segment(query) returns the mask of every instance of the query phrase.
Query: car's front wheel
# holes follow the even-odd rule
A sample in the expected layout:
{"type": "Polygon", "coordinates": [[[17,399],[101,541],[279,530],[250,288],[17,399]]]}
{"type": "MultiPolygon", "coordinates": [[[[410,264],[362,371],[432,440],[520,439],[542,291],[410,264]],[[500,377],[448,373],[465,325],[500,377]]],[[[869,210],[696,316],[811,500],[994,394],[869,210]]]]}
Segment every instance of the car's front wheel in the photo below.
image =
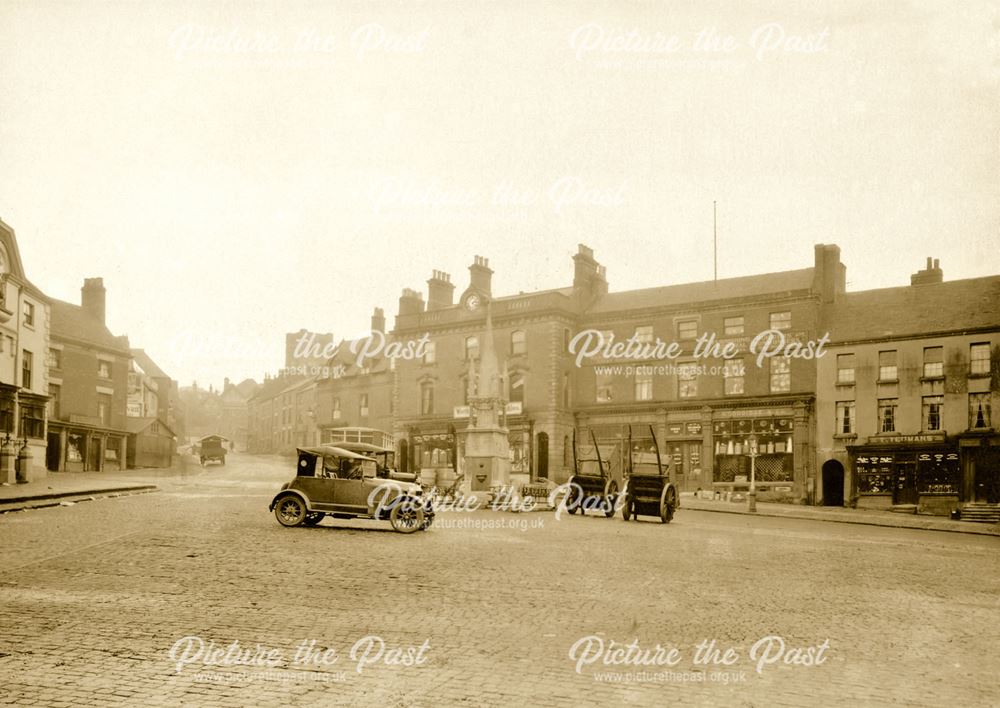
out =
{"type": "Polygon", "coordinates": [[[419,504],[411,500],[401,500],[393,505],[390,515],[390,521],[393,529],[399,532],[409,534],[421,529],[424,525],[424,513],[419,504]]]}
{"type": "Polygon", "coordinates": [[[304,523],[308,514],[306,506],[302,499],[296,496],[287,496],[278,500],[275,509],[275,514],[276,518],[281,525],[288,527],[295,527],[304,523]]]}

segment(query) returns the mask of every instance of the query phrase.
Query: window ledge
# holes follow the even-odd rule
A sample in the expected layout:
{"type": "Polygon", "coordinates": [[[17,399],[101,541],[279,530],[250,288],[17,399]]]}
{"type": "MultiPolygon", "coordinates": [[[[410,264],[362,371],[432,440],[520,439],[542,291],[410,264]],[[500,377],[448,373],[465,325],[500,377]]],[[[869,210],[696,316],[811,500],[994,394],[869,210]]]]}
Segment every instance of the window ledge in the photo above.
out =
{"type": "Polygon", "coordinates": [[[992,372],[979,372],[973,373],[971,372],[967,374],[967,378],[972,379],[983,379],[992,377],[992,372]]]}
{"type": "Polygon", "coordinates": [[[848,434],[834,434],[833,437],[835,439],[846,440],[850,440],[857,439],[858,436],[857,433],[850,433],[848,434]]]}
{"type": "Polygon", "coordinates": [[[895,378],[893,379],[877,379],[875,384],[899,384],[899,378],[895,378]]]}
{"type": "Polygon", "coordinates": [[[857,384],[856,383],[855,381],[847,382],[836,381],[834,386],[841,387],[853,387],[857,384]]]}
{"type": "Polygon", "coordinates": [[[942,382],[946,379],[943,375],[939,376],[921,376],[919,380],[923,383],[924,382],[942,382]]]}

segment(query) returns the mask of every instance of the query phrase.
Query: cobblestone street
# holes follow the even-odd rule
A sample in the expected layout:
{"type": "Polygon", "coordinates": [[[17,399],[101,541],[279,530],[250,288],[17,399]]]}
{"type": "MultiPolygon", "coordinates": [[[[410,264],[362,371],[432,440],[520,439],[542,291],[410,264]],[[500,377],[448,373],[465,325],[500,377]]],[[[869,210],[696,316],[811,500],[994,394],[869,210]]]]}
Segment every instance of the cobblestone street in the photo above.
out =
{"type": "Polygon", "coordinates": [[[162,492],[1,515],[0,702],[18,705],[364,705],[811,705],[1000,705],[995,650],[1000,644],[1000,540],[992,537],[680,510],[670,525],[545,513],[448,513],[428,533],[396,534],[385,523],[325,520],[318,528],[282,528],[266,508],[272,495],[291,474],[291,462],[235,454],[227,465],[156,480],[162,492]],[[606,665],[574,644],[585,637],[636,645],[643,650],[676,648],[681,660],[674,666],[606,665]],[[696,644],[714,639],[719,659],[732,647],[732,665],[695,664],[696,644]],[[226,651],[247,661],[268,654],[272,665],[215,665],[226,651]],[[199,640],[225,650],[194,655],[199,640]],[[768,636],[779,636],[765,647],[754,643],[768,636]],[[797,657],[819,665],[785,664],[797,657]]]}

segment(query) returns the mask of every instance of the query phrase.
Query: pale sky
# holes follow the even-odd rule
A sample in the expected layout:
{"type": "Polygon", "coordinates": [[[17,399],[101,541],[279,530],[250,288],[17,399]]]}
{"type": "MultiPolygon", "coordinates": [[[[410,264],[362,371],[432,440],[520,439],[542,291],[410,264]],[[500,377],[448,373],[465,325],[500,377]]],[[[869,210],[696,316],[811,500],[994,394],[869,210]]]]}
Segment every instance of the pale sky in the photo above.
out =
{"type": "Polygon", "coordinates": [[[565,286],[573,279],[571,257],[580,241],[593,247],[614,291],[712,278],[712,200],[719,202],[719,277],[812,266],[814,243],[838,243],[852,290],[907,284],[929,255],[940,258],[946,280],[1000,274],[1000,15],[997,2],[759,2],[709,2],[117,3],[0,0],[0,217],[16,230],[28,277],[54,297],[77,302],[84,277],[104,276],[110,328],[147,352],[182,385],[257,378],[283,364],[284,333],[301,327],[353,337],[366,331],[373,305],[385,307],[391,325],[401,288],[425,289],[433,268],[449,272],[461,293],[474,255],[489,257],[497,295],[565,286]]]}

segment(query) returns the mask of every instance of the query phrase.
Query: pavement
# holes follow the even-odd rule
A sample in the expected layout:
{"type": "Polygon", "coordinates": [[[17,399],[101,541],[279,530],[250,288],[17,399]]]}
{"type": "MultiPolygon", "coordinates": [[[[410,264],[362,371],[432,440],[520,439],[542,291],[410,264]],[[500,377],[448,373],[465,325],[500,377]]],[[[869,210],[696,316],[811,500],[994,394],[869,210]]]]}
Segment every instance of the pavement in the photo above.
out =
{"type": "Polygon", "coordinates": [[[681,494],[681,504],[683,509],[767,517],[791,518],[818,521],[913,529],[919,529],[996,536],[1000,536],[1000,524],[981,523],[966,521],[956,521],[945,517],[837,507],[820,507],[779,503],[757,502],[757,512],[748,512],[746,499],[739,501],[709,500],[698,498],[691,494],[681,494]]]}

